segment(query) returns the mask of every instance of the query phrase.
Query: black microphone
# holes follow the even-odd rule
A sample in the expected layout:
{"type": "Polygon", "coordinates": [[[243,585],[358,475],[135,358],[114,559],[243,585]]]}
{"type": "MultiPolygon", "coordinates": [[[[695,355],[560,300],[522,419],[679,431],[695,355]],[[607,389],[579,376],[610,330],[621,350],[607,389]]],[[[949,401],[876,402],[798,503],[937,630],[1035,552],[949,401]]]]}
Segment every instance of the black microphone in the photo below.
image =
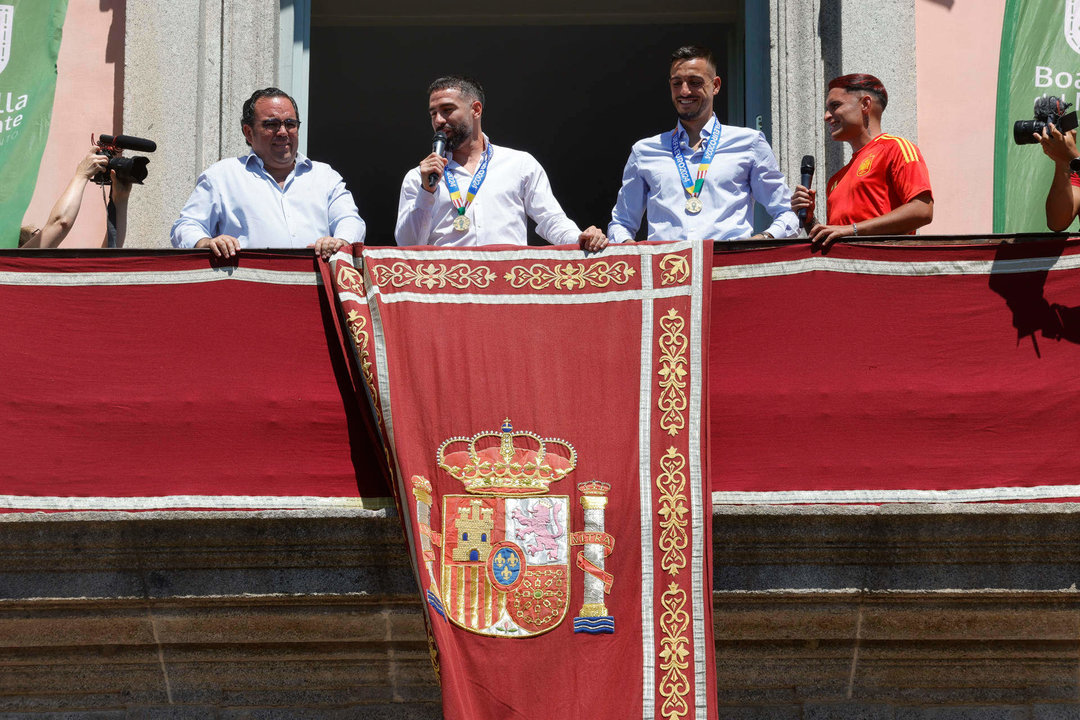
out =
{"type": "Polygon", "coordinates": [[[104,134],[98,136],[99,143],[121,149],[142,152],[155,152],[157,148],[156,143],[151,140],[134,136],[120,135],[115,136],[104,134]]]}
{"type": "MultiPolygon", "coordinates": [[[[809,189],[812,182],[815,169],[815,158],[811,155],[805,155],[802,160],[801,167],[801,185],[809,189]]],[[[797,213],[800,225],[805,225],[807,217],[807,208],[803,207],[797,213]]]]}
{"type": "MultiPolygon", "coordinates": [[[[447,137],[441,130],[435,133],[432,142],[432,153],[442,157],[446,149],[447,137]]],[[[439,176],[437,173],[430,173],[427,179],[427,184],[429,188],[435,188],[438,182],[439,176]]]]}

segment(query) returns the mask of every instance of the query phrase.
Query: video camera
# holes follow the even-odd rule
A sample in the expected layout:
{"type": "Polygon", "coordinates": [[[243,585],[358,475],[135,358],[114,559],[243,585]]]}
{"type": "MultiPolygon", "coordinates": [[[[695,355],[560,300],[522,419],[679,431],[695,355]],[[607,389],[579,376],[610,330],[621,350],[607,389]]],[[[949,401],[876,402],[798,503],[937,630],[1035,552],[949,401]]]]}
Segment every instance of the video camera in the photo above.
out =
{"type": "Polygon", "coordinates": [[[111,185],[110,171],[115,171],[118,180],[127,183],[142,184],[148,175],[147,165],[150,159],[142,156],[120,157],[121,150],[130,150],[142,152],[156,152],[156,145],[154,141],[134,136],[101,134],[95,143],[99,153],[109,157],[107,168],[93,177],[93,182],[100,185],[111,185]]]}
{"type": "Polygon", "coordinates": [[[1036,133],[1041,134],[1048,124],[1053,124],[1060,132],[1065,133],[1078,127],[1077,112],[1065,113],[1071,105],[1055,95],[1035,98],[1034,109],[1034,119],[1015,121],[1013,131],[1014,143],[1018,145],[1031,144],[1038,142],[1032,135],[1036,133]]]}

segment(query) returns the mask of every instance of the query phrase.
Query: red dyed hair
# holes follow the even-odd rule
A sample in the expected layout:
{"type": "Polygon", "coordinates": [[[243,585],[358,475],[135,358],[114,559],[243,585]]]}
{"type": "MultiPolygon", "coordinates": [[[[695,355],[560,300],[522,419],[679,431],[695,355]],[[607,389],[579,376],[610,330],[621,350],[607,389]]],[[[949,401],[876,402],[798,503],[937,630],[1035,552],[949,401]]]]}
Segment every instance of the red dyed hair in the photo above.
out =
{"type": "Polygon", "coordinates": [[[867,74],[856,73],[836,77],[828,83],[828,90],[839,88],[847,92],[863,92],[871,95],[879,101],[882,111],[887,106],[888,96],[883,84],[877,77],[867,74]]]}

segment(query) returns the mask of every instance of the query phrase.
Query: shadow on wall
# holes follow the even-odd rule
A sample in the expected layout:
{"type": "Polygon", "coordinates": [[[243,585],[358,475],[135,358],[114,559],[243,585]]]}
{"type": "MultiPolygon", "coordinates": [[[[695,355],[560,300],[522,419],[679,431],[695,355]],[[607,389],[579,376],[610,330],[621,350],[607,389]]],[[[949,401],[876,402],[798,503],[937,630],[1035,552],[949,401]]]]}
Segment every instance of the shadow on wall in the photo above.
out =
{"type": "MultiPolygon", "coordinates": [[[[843,59],[842,24],[842,0],[822,0],[819,11],[818,26],[818,34],[820,39],[824,79],[826,84],[833,78],[842,74],[843,59]]],[[[825,177],[828,178],[845,164],[844,153],[844,143],[831,141],[828,137],[825,142],[825,177]]],[[[827,93],[826,87],[822,87],[817,90],[823,99],[827,93]]]]}
{"type": "Polygon", "coordinates": [[[99,0],[99,9],[103,12],[112,12],[112,17],[105,52],[105,62],[113,66],[114,78],[114,85],[112,117],[112,132],[117,134],[122,132],[125,64],[126,0],[99,0]]]}

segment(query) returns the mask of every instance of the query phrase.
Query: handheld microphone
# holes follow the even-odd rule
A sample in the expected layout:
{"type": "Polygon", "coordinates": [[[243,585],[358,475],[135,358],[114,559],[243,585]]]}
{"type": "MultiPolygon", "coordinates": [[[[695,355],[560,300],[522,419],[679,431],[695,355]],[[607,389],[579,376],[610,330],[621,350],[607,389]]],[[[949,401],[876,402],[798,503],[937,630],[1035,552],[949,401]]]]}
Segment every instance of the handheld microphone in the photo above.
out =
{"type": "MultiPolygon", "coordinates": [[[[813,155],[806,155],[802,158],[801,169],[801,185],[805,187],[809,188],[812,182],[815,169],[815,159],[813,155]]],[[[807,208],[801,208],[797,214],[801,226],[805,225],[807,217],[807,208]]]]}
{"type": "MultiPolygon", "coordinates": [[[[442,156],[445,152],[447,140],[446,136],[441,130],[435,133],[432,142],[432,152],[437,155],[442,156]]],[[[427,179],[427,184],[429,188],[435,188],[438,182],[439,176],[435,173],[430,173],[427,179]]]]}
{"type": "Polygon", "coordinates": [[[151,140],[134,136],[120,135],[114,136],[105,134],[101,134],[97,137],[101,144],[110,146],[121,149],[142,152],[155,152],[157,148],[156,143],[151,140]]]}

